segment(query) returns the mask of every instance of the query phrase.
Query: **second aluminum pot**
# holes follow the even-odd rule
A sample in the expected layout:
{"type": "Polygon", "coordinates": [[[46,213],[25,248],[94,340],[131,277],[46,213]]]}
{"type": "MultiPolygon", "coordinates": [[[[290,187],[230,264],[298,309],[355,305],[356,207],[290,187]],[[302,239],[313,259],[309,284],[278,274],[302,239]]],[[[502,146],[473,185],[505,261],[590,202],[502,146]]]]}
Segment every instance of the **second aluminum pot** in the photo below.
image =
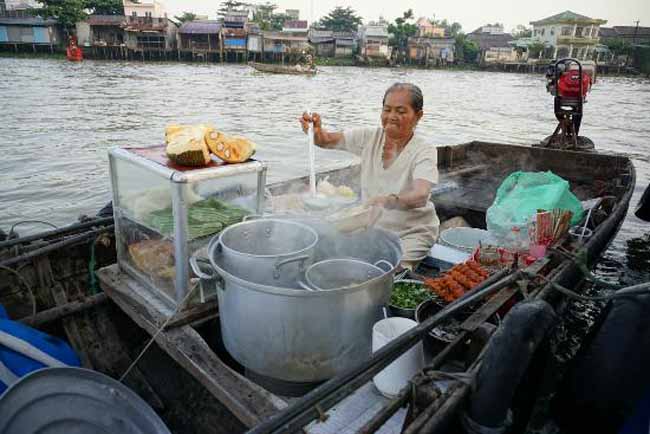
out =
{"type": "Polygon", "coordinates": [[[304,271],[313,261],[315,247],[318,241],[318,235],[315,230],[304,224],[295,221],[275,219],[259,219],[246,221],[230,226],[219,235],[216,248],[220,250],[224,266],[232,273],[238,277],[251,282],[289,287],[297,287],[297,283],[304,271]]]}

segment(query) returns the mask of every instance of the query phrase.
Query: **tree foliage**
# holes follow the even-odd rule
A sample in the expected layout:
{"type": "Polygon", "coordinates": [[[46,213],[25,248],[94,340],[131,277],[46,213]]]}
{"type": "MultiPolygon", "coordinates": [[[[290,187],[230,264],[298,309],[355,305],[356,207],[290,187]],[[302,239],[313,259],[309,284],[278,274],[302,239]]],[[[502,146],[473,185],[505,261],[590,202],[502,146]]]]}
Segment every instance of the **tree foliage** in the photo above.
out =
{"type": "Polygon", "coordinates": [[[344,7],[337,6],[327,15],[321,18],[318,23],[318,27],[337,32],[352,32],[357,31],[358,27],[363,23],[362,18],[356,15],[356,12],[350,7],[342,8],[344,7]]]}
{"type": "Polygon", "coordinates": [[[76,23],[85,20],[88,14],[87,11],[88,0],[38,0],[42,7],[36,8],[31,12],[44,18],[55,18],[64,29],[68,32],[75,27],[76,23]]]}
{"type": "Polygon", "coordinates": [[[87,0],[86,5],[87,9],[93,14],[102,15],[124,15],[123,0],[87,0]]]}
{"type": "Polygon", "coordinates": [[[477,63],[480,50],[478,44],[474,41],[468,38],[466,34],[459,32],[455,37],[456,54],[456,58],[460,60],[465,63],[477,63]]]}
{"type": "Polygon", "coordinates": [[[74,28],[77,22],[82,21],[90,14],[111,15],[124,15],[123,4],[121,0],[37,0],[41,7],[33,9],[33,13],[44,18],[55,18],[65,30],[69,32],[74,28]]]}
{"type": "Polygon", "coordinates": [[[388,31],[391,36],[389,40],[389,45],[395,47],[399,50],[405,51],[408,43],[408,38],[417,35],[417,27],[413,22],[414,15],[412,9],[409,9],[403,13],[402,17],[396,18],[394,23],[389,24],[388,31]]]}
{"type": "Polygon", "coordinates": [[[541,56],[544,52],[546,47],[544,43],[540,41],[535,41],[528,46],[528,57],[531,59],[537,59],[541,57],[541,56]]]}
{"type": "Polygon", "coordinates": [[[236,0],[226,0],[221,2],[218,10],[217,15],[224,17],[229,11],[249,11],[253,5],[249,3],[236,0]]]}
{"type": "Polygon", "coordinates": [[[443,27],[447,36],[453,37],[455,38],[458,34],[462,32],[462,25],[457,22],[449,23],[447,19],[437,20],[431,18],[430,22],[435,25],[439,27],[443,27]]]}
{"type": "Polygon", "coordinates": [[[194,13],[185,11],[179,16],[174,16],[175,19],[182,24],[182,23],[194,21],[197,17],[198,16],[194,13]]]}
{"type": "Polygon", "coordinates": [[[515,39],[527,37],[532,37],[532,29],[523,25],[520,24],[515,27],[516,28],[511,31],[512,35],[515,39]]]}
{"type": "Polygon", "coordinates": [[[278,7],[277,5],[269,2],[264,3],[253,6],[253,21],[259,24],[261,30],[282,30],[285,21],[292,19],[288,15],[281,13],[275,13],[275,11],[278,7]]]}
{"type": "Polygon", "coordinates": [[[631,44],[627,41],[619,38],[612,39],[608,39],[603,42],[615,56],[620,55],[631,55],[633,51],[631,44]]]}

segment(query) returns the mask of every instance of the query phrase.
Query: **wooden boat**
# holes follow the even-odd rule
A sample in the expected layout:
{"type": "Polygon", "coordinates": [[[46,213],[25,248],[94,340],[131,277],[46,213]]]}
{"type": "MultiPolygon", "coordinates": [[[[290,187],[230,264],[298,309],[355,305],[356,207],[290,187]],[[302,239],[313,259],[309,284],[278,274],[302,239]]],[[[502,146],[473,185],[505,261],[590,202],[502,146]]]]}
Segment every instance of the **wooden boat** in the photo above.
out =
{"type": "Polygon", "coordinates": [[[314,75],[318,72],[316,68],[308,69],[300,65],[291,66],[271,64],[260,63],[254,62],[249,62],[249,66],[250,66],[256,70],[262,72],[278,74],[301,75],[314,75]]]}
{"type": "MultiPolygon", "coordinates": [[[[409,343],[398,342],[349,373],[334,378],[297,400],[272,392],[247,378],[243,368],[228,355],[221,342],[217,307],[213,301],[182,312],[169,321],[169,311],[150,305],[136,283],[120,272],[116,265],[111,217],[92,219],[67,228],[0,243],[0,300],[12,317],[67,339],[81,356],[84,365],[119,379],[151,337],[164,325],[150,348],[124,382],[142,396],[160,414],[174,433],[258,432],[291,432],[304,427],[305,432],[363,432],[405,432],[461,432],[462,415],[478,408],[512,408],[518,430],[535,429],[557,384],[558,375],[547,351],[534,351],[544,347],[552,323],[531,317],[538,330],[532,339],[511,349],[502,339],[489,339],[506,327],[510,313],[501,324],[490,321],[498,311],[524,300],[535,300],[551,308],[555,318],[565,311],[568,298],[553,289],[555,284],[579,290],[585,279],[581,266],[593,267],[617,233],[627,211],[635,183],[635,169],[627,157],[480,142],[466,144],[439,148],[438,162],[441,181],[454,181],[460,188],[433,196],[441,220],[460,215],[474,226],[484,228],[485,214],[501,181],[514,170],[544,171],[548,169],[568,180],[580,200],[602,198],[592,213],[593,234],[585,243],[570,240],[519,275],[503,272],[486,285],[492,297],[461,323],[461,331],[455,339],[438,347],[424,374],[414,380],[415,389],[404,391],[392,401],[375,393],[370,382],[372,375],[425,335],[419,335],[409,343]],[[491,391],[469,385],[477,378],[504,379],[499,388],[510,391],[486,407],[480,407],[480,395],[491,391]],[[495,367],[491,354],[505,351],[512,355],[526,354],[515,366],[495,367]]],[[[358,165],[328,173],[333,184],[359,175],[358,165]]],[[[269,186],[276,195],[309,182],[305,178],[269,186]]]]}

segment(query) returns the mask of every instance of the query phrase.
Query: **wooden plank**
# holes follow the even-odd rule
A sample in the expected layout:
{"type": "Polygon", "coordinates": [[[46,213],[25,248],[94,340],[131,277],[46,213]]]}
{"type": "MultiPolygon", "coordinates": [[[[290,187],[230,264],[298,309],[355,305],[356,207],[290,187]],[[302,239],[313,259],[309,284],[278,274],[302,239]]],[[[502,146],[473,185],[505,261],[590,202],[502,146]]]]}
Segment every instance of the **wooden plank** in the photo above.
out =
{"type": "Polygon", "coordinates": [[[167,324],[166,329],[169,329],[189,324],[192,324],[197,321],[203,322],[218,317],[218,304],[216,298],[200,304],[191,306],[187,309],[185,309],[180,312],[167,324]]]}
{"type": "MultiPolygon", "coordinates": [[[[185,325],[163,331],[157,334],[156,343],[195,378],[234,414],[246,426],[253,427],[287,406],[286,402],[240,375],[229,367],[212,351],[204,340],[192,327],[185,325]]],[[[117,264],[99,270],[97,274],[103,289],[114,302],[141,327],[150,334],[154,335],[172,312],[164,303],[156,301],[150,293],[133,279],[120,272],[117,264]]]]}
{"type": "Polygon", "coordinates": [[[51,322],[68,316],[106,302],[108,299],[104,293],[100,293],[89,297],[83,300],[70,302],[63,305],[52,308],[39,312],[34,316],[27,316],[20,319],[18,321],[31,326],[37,326],[51,322]]]}

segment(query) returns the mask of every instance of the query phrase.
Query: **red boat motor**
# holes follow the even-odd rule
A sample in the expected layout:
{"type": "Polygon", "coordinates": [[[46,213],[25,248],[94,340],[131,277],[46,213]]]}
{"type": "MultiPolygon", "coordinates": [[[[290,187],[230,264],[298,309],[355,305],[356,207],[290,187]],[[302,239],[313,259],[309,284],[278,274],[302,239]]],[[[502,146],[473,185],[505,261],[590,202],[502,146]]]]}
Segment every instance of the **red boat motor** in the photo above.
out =
{"type": "Polygon", "coordinates": [[[595,80],[595,65],[584,66],[577,59],[565,58],[557,61],[548,68],[546,75],[547,85],[547,91],[554,96],[554,107],[555,115],[559,123],[553,134],[542,141],[541,146],[563,149],[585,150],[594,149],[594,144],[589,138],[578,136],[583,114],[583,106],[586,101],[586,96],[595,80]]]}

